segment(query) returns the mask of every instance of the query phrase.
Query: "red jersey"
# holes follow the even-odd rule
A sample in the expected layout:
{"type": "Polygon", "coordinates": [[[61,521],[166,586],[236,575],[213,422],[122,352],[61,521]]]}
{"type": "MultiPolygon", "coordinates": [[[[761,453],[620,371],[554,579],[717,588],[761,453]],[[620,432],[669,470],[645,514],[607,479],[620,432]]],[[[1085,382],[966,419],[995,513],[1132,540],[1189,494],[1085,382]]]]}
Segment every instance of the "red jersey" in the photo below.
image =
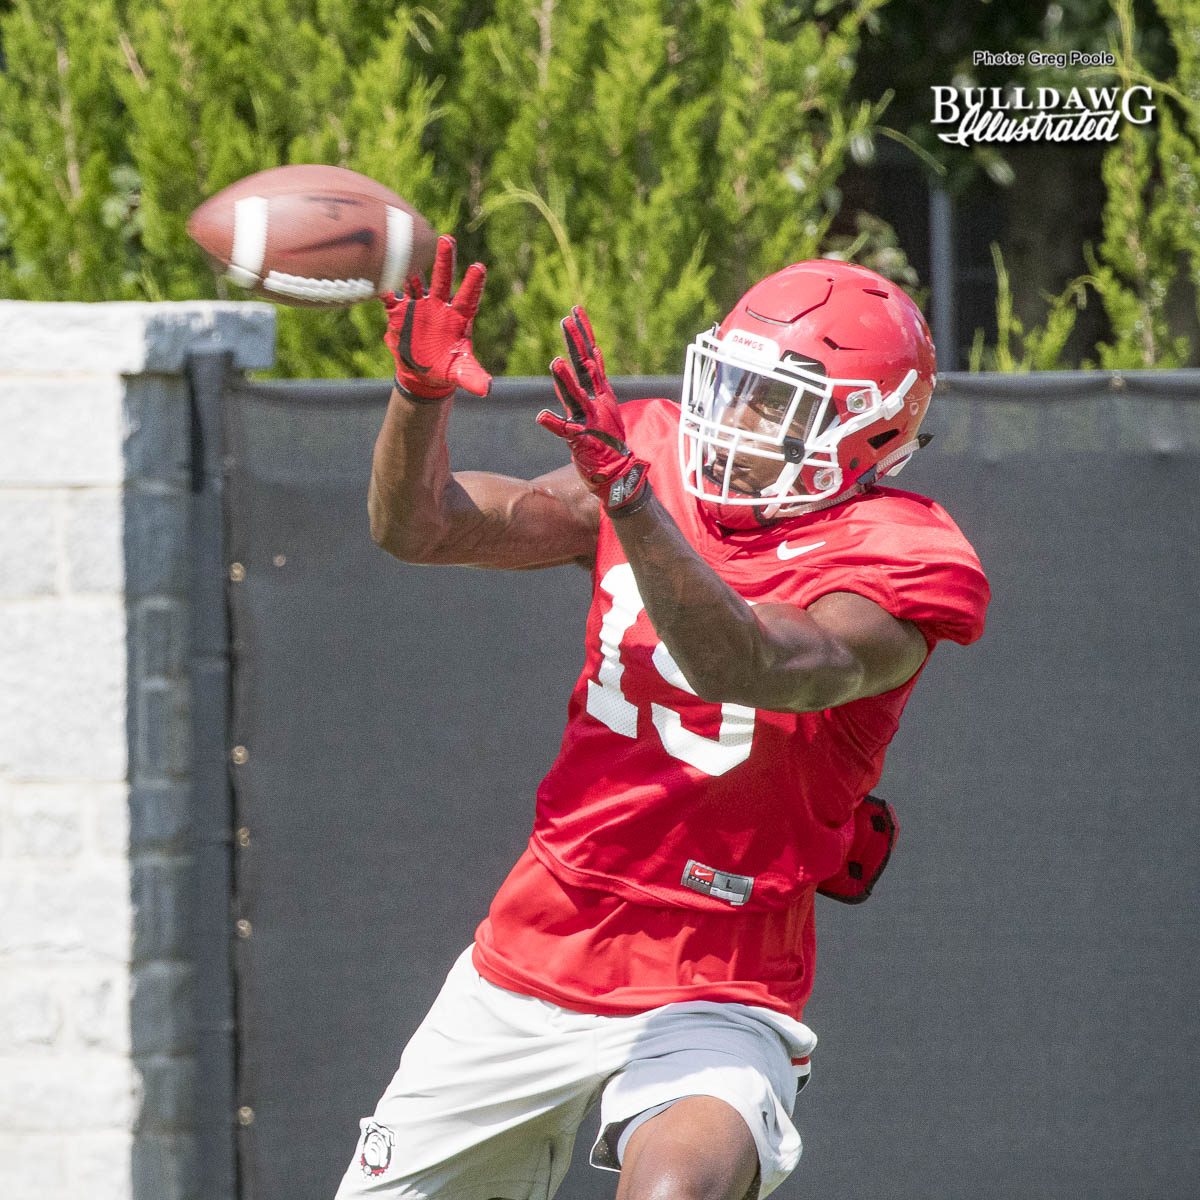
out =
{"type": "MultiPolygon", "coordinates": [[[[811,987],[813,890],[841,867],[850,842],[854,806],[878,782],[886,751],[916,677],[892,691],[815,713],[780,713],[703,701],[694,694],[646,616],[632,571],[607,518],[602,518],[587,631],[587,658],[570,702],[561,751],[539,789],[531,844],[477,934],[476,964],[494,982],[578,1008],[623,1012],[681,999],[733,999],[798,1012],[811,987]]],[[[747,602],[808,605],[832,591],[855,592],[919,627],[931,648],[940,638],[969,643],[981,635],[989,588],[975,553],[943,509],[923,496],[877,487],[838,506],[751,531],[723,532],[681,485],[675,450],[678,409],[668,401],[647,400],[621,406],[629,445],[654,466],[654,492],[701,557],[747,602]]]]}

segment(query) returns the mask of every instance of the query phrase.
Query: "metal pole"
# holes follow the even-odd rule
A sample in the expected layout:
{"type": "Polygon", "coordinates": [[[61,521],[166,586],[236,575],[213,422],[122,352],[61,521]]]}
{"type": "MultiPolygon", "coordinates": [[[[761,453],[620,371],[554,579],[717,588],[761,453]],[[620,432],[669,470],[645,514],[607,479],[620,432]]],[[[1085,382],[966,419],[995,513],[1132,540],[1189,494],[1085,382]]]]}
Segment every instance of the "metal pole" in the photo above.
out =
{"type": "Polygon", "coordinates": [[[222,396],[232,357],[230,351],[216,347],[192,351],[187,360],[192,436],[190,543],[190,694],[193,732],[192,803],[194,836],[192,905],[197,1069],[196,1098],[196,1194],[200,1200],[236,1200],[234,995],[231,956],[232,849],[232,793],[229,775],[230,648],[226,588],[227,571],[223,504],[224,464],[221,410],[222,396]]]}
{"type": "Polygon", "coordinates": [[[930,187],[929,219],[932,334],[937,352],[939,372],[959,369],[956,312],[954,235],[953,224],[954,211],[952,197],[935,181],[930,187]]]}

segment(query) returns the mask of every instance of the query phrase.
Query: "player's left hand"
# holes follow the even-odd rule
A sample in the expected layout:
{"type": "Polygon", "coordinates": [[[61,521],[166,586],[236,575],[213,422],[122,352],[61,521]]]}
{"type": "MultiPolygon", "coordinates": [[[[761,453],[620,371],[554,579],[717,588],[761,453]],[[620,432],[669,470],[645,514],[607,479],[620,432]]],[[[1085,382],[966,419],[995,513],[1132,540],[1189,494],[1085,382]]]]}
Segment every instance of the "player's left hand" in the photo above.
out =
{"type": "Polygon", "coordinates": [[[558,356],[550,364],[556,395],[566,411],[566,417],[545,409],[538,414],[537,422],[567,442],[580,476],[609,512],[632,512],[649,493],[646,484],[649,463],[635,456],[627,444],[618,402],[605,376],[602,356],[584,310],[578,306],[561,322],[570,362],[558,356]]]}
{"type": "Polygon", "coordinates": [[[426,296],[419,275],[408,278],[401,296],[390,292],[382,297],[388,314],[388,327],[384,339],[396,361],[396,383],[401,390],[417,400],[434,401],[449,398],[456,386],[481,396],[488,394],[492,378],[475,359],[471,343],[472,324],[480,302],[486,271],[482,262],[468,266],[457,294],[451,297],[456,243],[448,234],[438,238],[429,292],[426,296]]]}

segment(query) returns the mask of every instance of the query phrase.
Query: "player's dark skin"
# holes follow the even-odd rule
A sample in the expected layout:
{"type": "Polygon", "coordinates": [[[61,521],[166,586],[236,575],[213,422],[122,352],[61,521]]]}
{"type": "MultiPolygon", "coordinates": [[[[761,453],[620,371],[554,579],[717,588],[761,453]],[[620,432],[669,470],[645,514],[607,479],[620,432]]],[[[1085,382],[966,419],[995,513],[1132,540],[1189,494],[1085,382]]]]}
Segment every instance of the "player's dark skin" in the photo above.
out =
{"type": "MultiPolygon", "coordinates": [[[[749,605],[699,556],[653,494],[635,511],[612,520],[654,628],[701,699],[779,711],[816,711],[900,687],[919,669],[929,652],[921,632],[864,597],[847,592],[828,593],[806,609],[777,604],[749,605]]],[[[375,449],[368,502],[372,534],[378,544],[405,562],[526,570],[573,562],[590,568],[595,558],[602,507],[571,464],[530,481],[484,472],[451,472],[445,436],[450,403],[416,404],[394,389],[375,449]]],[[[616,1200],[741,1200],[756,1193],[757,1151],[746,1124],[734,1108],[716,1097],[691,1095],[640,1125],[627,1144],[616,1200]]]]}
{"type": "MultiPolygon", "coordinates": [[[[910,622],[897,620],[876,603],[854,593],[834,592],[805,609],[772,603],[751,607],[699,556],[654,497],[638,510],[613,522],[655,630],[700,698],[777,711],[816,711],[899,687],[919,669],[929,651],[922,635],[910,622]]],[[[571,465],[529,481],[483,472],[451,472],[445,438],[449,404],[416,405],[395,390],[375,448],[368,504],[375,542],[403,561],[526,570],[572,562],[591,567],[596,551],[601,506],[571,465]]]]}

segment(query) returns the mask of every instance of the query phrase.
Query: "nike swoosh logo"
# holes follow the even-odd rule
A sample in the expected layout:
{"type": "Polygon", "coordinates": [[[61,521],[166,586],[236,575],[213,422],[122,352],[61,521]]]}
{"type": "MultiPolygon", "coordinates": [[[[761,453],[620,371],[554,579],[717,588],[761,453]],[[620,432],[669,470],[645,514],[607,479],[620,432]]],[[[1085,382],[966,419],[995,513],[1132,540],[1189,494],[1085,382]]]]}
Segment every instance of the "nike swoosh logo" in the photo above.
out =
{"type": "Polygon", "coordinates": [[[781,543],[777,549],[778,557],[782,560],[787,560],[801,555],[825,545],[825,540],[794,547],[788,547],[786,543],[781,543]]]}
{"type": "Polygon", "coordinates": [[[414,361],[411,356],[413,331],[414,327],[414,302],[410,299],[405,312],[405,316],[400,330],[398,334],[398,354],[408,368],[422,375],[429,374],[431,366],[422,365],[414,361]]]}

